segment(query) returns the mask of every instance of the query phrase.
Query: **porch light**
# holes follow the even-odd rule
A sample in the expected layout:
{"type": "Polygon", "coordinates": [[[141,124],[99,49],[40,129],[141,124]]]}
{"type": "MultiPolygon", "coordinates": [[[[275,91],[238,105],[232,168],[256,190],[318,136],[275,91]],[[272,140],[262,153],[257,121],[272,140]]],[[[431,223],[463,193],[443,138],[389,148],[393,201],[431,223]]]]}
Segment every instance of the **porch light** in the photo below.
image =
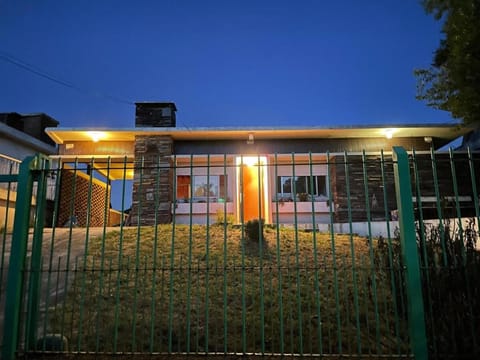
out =
{"type": "Polygon", "coordinates": [[[106,134],[105,132],[95,131],[87,131],[86,134],[91,138],[93,142],[98,142],[106,138],[106,134]]]}
{"type": "Polygon", "coordinates": [[[384,133],[386,138],[388,139],[392,139],[394,133],[394,129],[386,129],[384,133]]]}
{"type": "Polygon", "coordinates": [[[247,144],[254,144],[254,135],[253,133],[249,133],[248,136],[247,144]]]}

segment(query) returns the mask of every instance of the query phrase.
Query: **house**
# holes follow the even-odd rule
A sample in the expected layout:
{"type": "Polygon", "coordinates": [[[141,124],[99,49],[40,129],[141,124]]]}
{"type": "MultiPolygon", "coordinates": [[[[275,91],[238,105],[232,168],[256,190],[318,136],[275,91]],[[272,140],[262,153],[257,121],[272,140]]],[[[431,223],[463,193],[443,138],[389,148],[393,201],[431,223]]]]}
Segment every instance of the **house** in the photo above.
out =
{"type": "MultiPolygon", "coordinates": [[[[26,114],[13,113],[0,113],[0,174],[6,175],[18,173],[20,162],[28,156],[40,153],[47,155],[53,155],[57,153],[56,143],[43,131],[48,127],[50,128],[58,126],[58,121],[44,113],[26,114]]],[[[16,195],[16,184],[0,183],[0,228],[11,228],[13,224],[13,218],[16,195]]],[[[47,195],[48,200],[52,200],[54,189],[53,184],[50,180],[47,195]]],[[[47,202],[50,206],[52,202],[47,202]]]]}
{"type": "MultiPolygon", "coordinates": [[[[357,221],[389,219],[392,211],[396,209],[394,196],[384,197],[394,193],[392,160],[389,154],[393,146],[402,146],[408,150],[416,149],[418,155],[427,155],[469,131],[453,124],[439,124],[338,127],[253,127],[189,128],[176,126],[176,105],[172,102],[138,102],[136,106],[135,128],[113,129],[50,128],[45,131],[59,146],[59,158],[64,164],[83,163],[105,178],[105,182],[133,180],[132,206],[129,218],[129,224],[151,225],[161,223],[211,223],[217,214],[225,213],[238,223],[262,217],[267,223],[302,224],[357,221]],[[346,182],[350,189],[345,192],[346,182]]],[[[100,204],[95,207],[100,218],[105,208],[100,204]]],[[[431,162],[420,171],[431,171],[431,162]]],[[[66,168],[72,178],[73,170],[66,168]]],[[[65,213],[70,205],[64,203],[65,213]]]]}

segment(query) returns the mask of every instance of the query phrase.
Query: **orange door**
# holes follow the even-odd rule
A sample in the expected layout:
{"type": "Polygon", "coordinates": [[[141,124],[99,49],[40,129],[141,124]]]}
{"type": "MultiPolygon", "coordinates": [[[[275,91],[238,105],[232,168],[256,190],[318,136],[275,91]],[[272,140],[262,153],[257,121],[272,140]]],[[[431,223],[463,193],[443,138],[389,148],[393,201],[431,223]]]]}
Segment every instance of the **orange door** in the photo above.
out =
{"type": "Polygon", "coordinates": [[[248,221],[254,219],[264,218],[264,207],[262,203],[263,193],[262,188],[263,178],[263,170],[262,166],[256,165],[248,166],[250,165],[243,165],[242,173],[243,197],[241,200],[243,204],[243,217],[244,221],[248,221]]]}

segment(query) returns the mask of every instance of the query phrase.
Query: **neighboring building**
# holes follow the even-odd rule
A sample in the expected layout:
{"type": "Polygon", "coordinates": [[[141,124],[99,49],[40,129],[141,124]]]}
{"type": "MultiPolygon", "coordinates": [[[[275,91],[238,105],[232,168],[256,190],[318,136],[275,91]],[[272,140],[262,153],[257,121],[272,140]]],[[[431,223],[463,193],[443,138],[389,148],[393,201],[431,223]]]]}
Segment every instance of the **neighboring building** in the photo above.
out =
{"type": "Polygon", "coordinates": [[[47,155],[56,154],[57,150],[55,142],[45,133],[45,128],[49,128],[58,126],[58,121],[43,113],[29,114],[7,113],[0,113],[0,135],[1,141],[0,154],[20,161],[30,155],[37,153],[42,153],[47,155]]]}
{"type": "MultiPolygon", "coordinates": [[[[19,169],[20,162],[29,156],[39,153],[47,155],[53,155],[57,153],[57,149],[56,145],[45,132],[46,127],[52,128],[58,126],[58,121],[43,113],[33,114],[20,114],[15,113],[0,113],[0,174],[17,174],[19,169]]],[[[0,184],[0,228],[4,227],[11,228],[13,221],[14,208],[16,197],[16,184],[0,184]]],[[[53,181],[48,188],[47,200],[53,200],[54,192],[53,181]]]]}
{"type": "MultiPolygon", "coordinates": [[[[111,181],[121,179],[133,179],[133,197],[129,223],[146,225],[171,222],[174,215],[176,223],[206,223],[207,217],[225,211],[238,222],[262,217],[268,223],[312,223],[312,212],[317,223],[329,223],[332,210],[336,222],[365,220],[365,197],[358,195],[364,192],[364,171],[368,172],[369,202],[374,217],[380,220],[387,218],[383,205],[384,183],[389,187],[387,191],[391,195],[393,190],[393,168],[390,156],[384,161],[386,182],[380,176],[380,150],[390,152],[393,146],[402,146],[408,150],[429,152],[442,147],[470,130],[450,124],[439,124],[342,127],[276,128],[259,127],[176,128],[176,105],[171,102],[143,102],[136,104],[136,127],[128,129],[47,129],[47,134],[59,145],[59,157],[64,163],[96,160],[92,166],[111,181]],[[346,179],[344,152],[348,151],[348,175],[353,179],[350,198],[343,190],[346,179]],[[367,158],[371,165],[365,168],[362,158],[367,158]],[[351,204],[351,212],[347,211],[347,201],[351,204]],[[381,203],[379,212],[374,206],[381,203]]],[[[391,211],[396,209],[394,196],[390,196],[388,207],[391,211]]]]}

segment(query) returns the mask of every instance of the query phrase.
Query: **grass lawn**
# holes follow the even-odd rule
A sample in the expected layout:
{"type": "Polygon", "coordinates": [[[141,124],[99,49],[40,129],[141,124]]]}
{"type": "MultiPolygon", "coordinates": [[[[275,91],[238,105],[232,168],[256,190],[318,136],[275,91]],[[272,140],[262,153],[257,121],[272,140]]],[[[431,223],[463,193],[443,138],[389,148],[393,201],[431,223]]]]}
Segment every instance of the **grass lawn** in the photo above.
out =
{"type": "Polygon", "coordinates": [[[79,257],[65,298],[50,307],[47,318],[50,332],[63,334],[69,339],[69,350],[95,352],[191,352],[341,354],[393,354],[408,353],[403,291],[392,287],[392,275],[398,279],[400,272],[377,254],[377,239],[370,244],[367,238],[347,235],[317,233],[285,228],[265,227],[262,244],[245,238],[241,227],[218,225],[204,226],[160,225],[156,227],[127,228],[91,239],[85,256],[79,257]]]}

